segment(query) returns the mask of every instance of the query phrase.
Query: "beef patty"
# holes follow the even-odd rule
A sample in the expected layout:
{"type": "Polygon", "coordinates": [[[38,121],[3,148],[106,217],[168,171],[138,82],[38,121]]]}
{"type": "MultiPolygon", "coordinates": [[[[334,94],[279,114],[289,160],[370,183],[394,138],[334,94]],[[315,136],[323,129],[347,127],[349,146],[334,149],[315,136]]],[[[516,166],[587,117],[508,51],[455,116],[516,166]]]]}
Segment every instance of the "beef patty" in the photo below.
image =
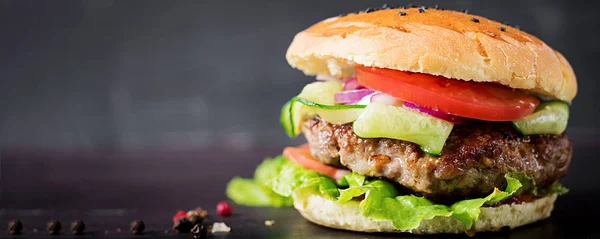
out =
{"type": "Polygon", "coordinates": [[[436,201],[451,201],[482,196],[491,193],[495,187],[502,189],[506,187],[505,172],[523,172],[533,178],[538,186],[546,186],[553,183],[566,173],[572,156],[572,147],[566,135],[538,135],[524,136],[513,128],[509,123],[499,122],[478,122],[467,125],[455,125],[439,157],[435,157],[422,152],[418,145],[406,141],[382,138],[372,139],[363,139],[355,135],[350,124],[336,125],[328,123],[317,117],[304,121],[303,130],[313,155],[323,163],[340,167],[345,167],[359,174],[374,177],[384,177],[396,182],[415,193],[436,201]]]}

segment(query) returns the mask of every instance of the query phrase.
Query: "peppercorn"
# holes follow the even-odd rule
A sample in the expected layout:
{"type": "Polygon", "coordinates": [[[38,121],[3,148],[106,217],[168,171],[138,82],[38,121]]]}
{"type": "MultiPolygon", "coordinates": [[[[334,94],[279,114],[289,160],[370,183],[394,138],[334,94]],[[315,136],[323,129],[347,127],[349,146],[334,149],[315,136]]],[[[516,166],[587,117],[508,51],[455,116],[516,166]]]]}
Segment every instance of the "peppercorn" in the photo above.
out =
{"type": "Polygon", "coordinates": [[[130,231],[135,235],[141,235],[144,233],[145,227],[145,223],[141,220],[135,220],[130,223],[130,231]]]}
{"type": "Polygon", "coordinates": [[[401,16],[405,16],[408,14],[405,12],[399,12],[398,15],[401,16]]]}
{"type": "Polygon", "coordinates": [[[424,13],[425,12],[424,8],[419,8],[418,11],[420,13],[424,13]]]}
{"type": "Polygon", "coordinates": [[[222,216],[228,216],[232,213],[232,209],[226,201],[222,201],[218,203],[216,209],[217,213],[222,216]]]}
{"type": "Polygon", "coordinates": [[[207,214],[207,211],[199,207],[194,210],[192,210],[188,211],[186,216],[188,220],[193,225],[195,225],[203,222],[207,214]]]}
{"type": "Polygon", "coordinates": [[[193,237],[198,239],[201,238],[205,238],[207,235],[208,231],[207,227],[202,225],[203,224],[197,224],[192,228],[191,232],[193,236],[193,237]]]}
{"type": "Polygon", "coordinates": [[[198,212],[199,216],[205,218],[208,214],[207,210],[204,209],[200,207],[196,207],[194,210],[198,212]]]}
{"type": "Polygon", "coordinates": [[[187,218],[183,217],[174,222],[173,229],[175,232],[184,233],[189,233],[191,229],[193,226],[189,220],[187,218]]]}
{"type": "Polygon", "coordinates": [[[62,228],[62,224],[57,220],[52,220],[47,223],[47,230],[50,235],[59,235],[62,228]]]}
{"type": "Polygon", "coordinates": [[[193,215],[191,216],[187,216],[187,220],[192,224],[190,225],[196,225],[202,223],[204,220],[204,218],[203,218],[198,215],[193,215]]]}
{"type": "Polygon", "coordinates": [[[12,235],[16,235],[20,234],[23,229],[23,224],[21,221],[14,219],[16,220],[13,220],[9,221],[8,226],[8,232],[12,235]]]}
{"type": "Polygon", "coordinates": [[[500,27],[499,30],[505,32],[506,30],[506,28],[504,27],[500,27]]]}
{"type": "Polygon", "coordinates": [[[477,23],[481,22],[478,20],[480,19],[475,18],[471,18],[471,21],[477,23]]]}
{"type": "Polygon", "coordinates": [[[74,235],[82,235],[84,232],[86,227],[85,224],[82,220],[76,220],[71,223],[71,230],[74,235]]]}

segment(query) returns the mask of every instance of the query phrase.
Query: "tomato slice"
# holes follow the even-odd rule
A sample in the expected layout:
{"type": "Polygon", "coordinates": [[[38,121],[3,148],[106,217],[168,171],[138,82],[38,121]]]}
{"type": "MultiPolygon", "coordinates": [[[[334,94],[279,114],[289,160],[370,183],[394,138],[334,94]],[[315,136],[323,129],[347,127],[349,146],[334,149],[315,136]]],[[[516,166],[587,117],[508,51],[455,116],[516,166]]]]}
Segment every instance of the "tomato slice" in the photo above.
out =
{"type": "Polygon", "coordinates": [[[355,71],[359,83],[368,88],[379,91],[411,103],[438,111],[454,115],[476,119],[491,121],[510,121],[519,119],[532,113],[539,103],[538,99],[524,92],[494,83],[472,82],[450,79],[444,77],[425,74],[378,68],[357,66],[355,71]]]}
{"type": "Polygon", "coordinates": [[[308,145],[304,143],[304,145],[297,147],[288,147],[284,148],[283,153],[283,157],[298,164],[307,169],[317,171],[326,175],[338,181],[342,176],[350,172],[349,170],[340,169],[323,164],[311,155],[308,145]]]}

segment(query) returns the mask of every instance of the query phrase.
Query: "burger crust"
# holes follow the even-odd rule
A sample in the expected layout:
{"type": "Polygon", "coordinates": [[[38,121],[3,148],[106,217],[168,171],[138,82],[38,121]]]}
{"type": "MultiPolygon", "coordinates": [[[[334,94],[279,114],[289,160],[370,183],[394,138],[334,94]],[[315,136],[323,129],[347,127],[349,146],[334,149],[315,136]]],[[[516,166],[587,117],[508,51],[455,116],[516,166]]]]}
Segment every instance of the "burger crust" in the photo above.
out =
{"type": "MultiPolygon", "coordinates": [[[[305,198],[294,195],[294,206],[304,218],[314,223],[327,227],[346,230],[362,232],[408,232],[414,234],[434,234],[449,233],[455,234],[467,232],[465,226],[456,219],[449,217],[438,217],[428,220],[423,220],[418,227],[409,231],[402,231],[395,229],[390,221],[375,221],[367,218],[359,212],[359,201],[352,201],[345,203],[340,203],[315,195],[311,195],[305,198]]],[[[473,224],[473,230],[469,230],[469,233],[489,231],[499,231],[503,228],[508,227],[512,229],[517,227],[535,222],[549,217],[552,211],[557,195],[552,194],[531,202],[503,205],[496,207],[482,207],[478,220],[473,224]]]]}
{"type": "Polygon", "coordinates": [[[326,74],[336,76],[348,76],[353,74],[353,66],[357,64],[361,65],[437,75],[460,80],[483,82],[494,82],[518,89],[522,89],[549,97],[571,102],[577,92],[576,77],[568,61],[559,53],[534,36],[509,26],[482,17],[454,11],[429,9],[420,14],[417,8],[380,10],[368,13],[351,14],[341,17],[328,18],[297,34],[287,51],[286,58],[290,66],[302,70],[306,75],[326,74]],[[406,16],[400,16],[398,12],[405,12],[406,16]]]}

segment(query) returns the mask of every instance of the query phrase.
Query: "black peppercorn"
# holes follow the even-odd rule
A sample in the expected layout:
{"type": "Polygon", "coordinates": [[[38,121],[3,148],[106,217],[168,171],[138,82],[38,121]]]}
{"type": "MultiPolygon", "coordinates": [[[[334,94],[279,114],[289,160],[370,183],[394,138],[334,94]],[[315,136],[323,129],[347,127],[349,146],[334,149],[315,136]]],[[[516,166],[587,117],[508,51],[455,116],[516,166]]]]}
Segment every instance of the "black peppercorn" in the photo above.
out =
{"type": "Polygon", "coordinates": [[[207,227],[200,224],[196,224],[191,230],[193,237],[198,239],[201,238],[205,238],[207,235],[208,231],[207,227]]]}
{"type": "Polygon", "coordinates": [[[12,235],[16,235],[20,234],[23,229],[23,225],[21,221],[14,219],[16,220],[13,220],[9,221],[8,226],[8,232],[12,235]]]}
{"type": "Polygon", "coordinates": [[[47,223],[47,232],[51,235],[59,235],[62,228],[62,224],[57,220],[52,220],[47,223]]]}
{"type": "Polygon", "coordinates": [[[424,8],[419,8],[418,11],[420,13],[424,13],[425,12],[424,8]]]}
{"type": "Polygon", "coordinates": [[[141,235],[144,233],[145,227],[145,223],[141,220],[135,220],[130,223],[130,231],[135,235],[141,235]]]}
{"type": "Polygon", "coordinates": [[[174,225],[173,226],[173,230],[180,233],[189,233],[191,229],[193,226],[189,220],[187,218],[183,217],[176,221],[174,225]]]}
{"type": "Polygon", "coordinates": [[[85,224],[82,220],[76,220],[71,223],[71,230],[74,235],[82,235],[84,232],[86,227],[85,224]]]}
{"type": "Polygon", "coordinates": [[[477,23],[481,22],[478,20],[480,19],[475,18],[471,18],[471,21],[477,23]]]}
{"type": "Polygon", "coordinates": [[[401,16],[405,16],[408,14],[405,12],[399,12],[398,15],[401,16]]]}
{"type": "Polygon", "coordinates": [[[500,27],[499,30],[505,32],[506,30],[506,28],[504,27],[500,27]]]}
{"type": "Polygon", "coordinates": [[[190,215],[192,216],[187,216],[187,220],[192,224],[190,225],[194,225],[202,223],[204,220],[204,218],[198,215],[190,215]]]}

